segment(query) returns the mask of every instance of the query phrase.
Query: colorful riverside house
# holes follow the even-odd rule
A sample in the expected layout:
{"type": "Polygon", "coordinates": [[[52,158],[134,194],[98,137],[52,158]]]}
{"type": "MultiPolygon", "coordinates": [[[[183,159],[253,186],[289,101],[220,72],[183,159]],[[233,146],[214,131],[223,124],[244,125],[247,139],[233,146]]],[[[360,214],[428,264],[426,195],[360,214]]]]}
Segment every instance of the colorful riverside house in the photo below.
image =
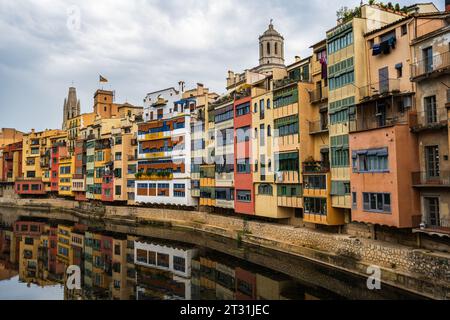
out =
{"type": "Polygon", "coordinates": [[[302,151],[302,162],[301,166],[303,193],[303,221],[316,224],[331,225],[340,225],[344,224],[344,217],[340,211],[334,208],[331,204],[331,180],[329,156],[328,119],[328,108],[327,101],[328,97],[327,66],[327,60],[326,41],[322,40],[311,47],[313,50],[313,55],[310,62],[311,69],[311,81],[312,85],[309,91],[309,96],[307,101],[301,101],[300,112],[300,117],[302,121],[300,127],[302,151]]]}
{"type": "Polygon", "coordinates": [[[218,96],[216,93],[210,93],[208,88],[205,88],[203,84],[197,83],[197,87],[193,89],[183,92],[182,96],[182,100],[188,99],[192,100],[195,99],[195,105],[191,113],[191,193],[192,197],[199,198],[201,193],[200,187],[201,173],[201,165],[207,162],[205,158],[207,133],[206,129],[207,127],[206,114],[210,103],[215,100],[218,96]]]}
{"type": "Polygon", "coordinates": [[[329,128],[330,146],[331,182],[331,196],[332,206],[340,209],[345,218],[345,222],[349,222],[351,205],[350,176],[351,172],[350,165],[349,140],[349,114],[354,112],[354,105],[360,101],[360,89],[367,84],[366,76],[368,72],[367,66],[364,34],[382,26],[403,18],[405,14],[384,9],[376,5],[362,5],[355,10],[353,15],[344,21],[339,21],[337,26],[327,32],[327,41],[328,85],[328,112],[330,116],[329,128]]]}
{"type": "MultiPolygon", "coordinates": [[[[83,138],[76,141],[74,149],[74,173],[72,177],[72,191],[76,201],[86,201],[86,142],[83,138]]],[[[80,132],[85,132],[84,130],[80,132]]]]}
{"type": "Polygon", "coordinates": [[[74,197],[74,194],[72,190],[72,178],[75,171],[75,157],[70,155],[68,149],[66,154],[60,152],[59,165],[59,176],[58,195],[65,197],[74,197]]]}
{"type": "Polygon", "coordinates": [[[418,14],[407,30],[411,45],[411,71],[410,78],[415,84],[416,112],[412,129],[418,141],[419,170],[412,173],[412,182],[415,190],[419,192],[421,219],[421,228],[413,231],[449,237],[450,233],[450,173],[449,148],[450,134],[448,129],[450,113],[450,53],[449,49],[450,37],[450,6],[446,0],[446,12],[418,14]]]}
{"type": "Polygon", "coordinates": [[[411,118],[416,107],[413,102],[414,86],[410,79],[410,70],[407,66],[411,59],[408,26],[414,18],[406,17],[371,31],[365,34],[367,63],[367,85],[359,88],[359,98],[356,102],[355,112],[351,114],[349,130],[349,140],[352,170],[351,174],[352,210],[352,220],[366,223],[405,228],[417,227],[420,222],[419,195],[417,190],[412,187],[411,174],[419,169],[417,137],[411,132],[411,118]]]}
{"type": "Polygon", "coordinates": [[[135,201],[139,203],[146,203],[187,206],[191,207],[197,205],[197,199],[192,197],[190,176],[191,164],[191,109],[195,110],[195,99],[184,99],[180,100],[180,96],[183,92],[183,85],[181,81],[179,92],[172,88],[148,94],[145,99],[144,118],[147,121],[138,125],[138,171],[136,175],[136,194],[135,201]]]}
{"type": "Polygon", "coordinates": [[[54,194],[58,194],[59,190],[59,186],[60,178],[59,179],[60,171],[60,161],[61,157],[65,157],[68,155],[67,142],[67,135],[66,133],[58,135],[51,138],[51,148],[49,151],[48,161],[45,162],[48,163],[48,173],[44,175],[43,181],[49,180],[50,184],[50,188],[49,192],[54,194]]]}
{"type": "Polygon", "coordinates": [[[22,163],[23,177],[17,179],[15,183],[15,192],[20,195],[44,195],[48,192],[50,192],[51,185],[50,180],[50,171],[49,167],[50,163],[50,152],[52,145],[51,137],[63,135],[66,133],[60,130],[47,130],[40,132],[35,132],[34,129],[29,133],[25,134],[23,137],[23,152],[22,163]]]}
{"type": "Polygon", "coordinates": [[[14,193],[14,184],[17,178],[19,178],[23,176],[22,169],[22,141],[6,145],[2,148],[0,148],[0,195],[6,195],[7,193],[11,195],[14,193]]]}
{"type": "Polygon", "coordinates": [[[234,197],[235,201],[234,208],[236,213],[253,215],[255,212],[255,196],[253,182],[253,174],[251,169],[252,149],[252,143],[251,134],[252,122],[251,103],[252,99],[251,94],[251,85],[244,85],[236,93],[233,107],[234,119],[234,162],[235,168],[234,173],[235,189],[235,193],[234,197]]]}

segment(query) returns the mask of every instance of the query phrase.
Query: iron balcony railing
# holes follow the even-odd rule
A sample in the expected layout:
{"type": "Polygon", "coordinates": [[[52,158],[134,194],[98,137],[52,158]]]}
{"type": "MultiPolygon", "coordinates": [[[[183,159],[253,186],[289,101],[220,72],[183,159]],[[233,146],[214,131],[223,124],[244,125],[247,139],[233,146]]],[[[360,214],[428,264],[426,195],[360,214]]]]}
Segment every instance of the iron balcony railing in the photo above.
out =
{"type": "Polygon", "coordinates": [[[328,90],[325,88],[319,88],[309,92],[310,98],[310,103],[316,103],[324,100],[328,98],[328,90]]]}
{"type": "Polygon", "coordinates": [[[413,131],[419,131],[427,129],[441,129],[447,127],[448,119],[447,108],[429,108],[428,110],[419,112],[415,112],[412,119],[412,125],[413,131]]]}
{"type": "Polygon", "coordinates": [[[319,161],[307,161],[302,163],[302,165],[303,171],[302,169],[303,174],[314,173],[326,173],[330,171],[330,166],[329,162],[319,161]]]}
{"type": "Polygon", "coordinates": [[[432,172],[427,171],[415,172],[412,173],[412,180],[413,186],[429,186],[434,187],[439,186],[446,187],[450,187],[450,171],[442,171],[437,169],[432,172]]]}
{"type": "Polygon", "coordinates": [[[349,122],[349,132],[355,132],[375,129],[382,128],[392,126],[399,124],[407,124],[408,120],[403,117],[396,116],[382,115],[375,116],[361,120],[363,119],[357,120],[359,119],[351,120],[349,122]]]}
{"type": "Polygon", "coordinates": [[[425,229],[432,229],[437,231],[440,230],[448,232],[450,232],[450,219],[446,218],[435,217],[431,217],[428,215],[424,217],[422,222],[424,225],[425,229]]]}
{"type": "Polygon", "coordinates": [[[445,52],[433,55],[432,57],[423,59],[415,63],[411,64],[411,79],[414,80],[419,77],[428,75],[434,72],[449,71],[450,69],[450,50],[445,52]]]}
{"type": "Polygon", "coordinates": [[[328,122],[323,120],[319,120],[315,121],[309,122],[309,133],[312,134],[324,132],[328,131],[328,122]]]}
{"type": "Polygon", "coordinates": [[[361,100],[368,99],[378,96],[388,95],[392,93],[400,92],[400,79],[387,79],[379,82],[369,84],[369,85],[359,88],[359,91],[361,100]]]}

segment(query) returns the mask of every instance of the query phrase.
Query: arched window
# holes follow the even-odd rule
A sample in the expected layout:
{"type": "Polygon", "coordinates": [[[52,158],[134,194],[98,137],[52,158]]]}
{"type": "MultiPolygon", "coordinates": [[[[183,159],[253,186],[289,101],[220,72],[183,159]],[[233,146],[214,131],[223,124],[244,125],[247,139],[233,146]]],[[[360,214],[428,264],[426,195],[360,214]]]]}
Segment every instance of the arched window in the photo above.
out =
{"type": "Polygon", "coordinates": [[[254,105],[254,113],[257,113],[258,109],[258,106],[256,102],[254,105]]]}
{"type": "Polygon", "coordinates": [[[271,136],[271,127],[269,124],[267,127],[267,135],[268,137],[271,136]]]}
{"type": "Polygon", "coordinates": [[[277,56],[278,52],[278,45],[279,44],[275,43],[275,53],[277,56]]]}
{"type": "Polygon", "coordinates": [[[266,106],[267,104],[267,109],[270,109],[270,99],[267,99],[267,101],[266,106]]]}
{"type": "Polygon", "coordinates": [[[260,56],[263,56],[263,45],[261,42],[260,47],[260,56]]]}
{"type": "Polygon", "coordinates": [[[267,54],[270,55],[270,44],[268,41],[267,46],[267,54]]]}

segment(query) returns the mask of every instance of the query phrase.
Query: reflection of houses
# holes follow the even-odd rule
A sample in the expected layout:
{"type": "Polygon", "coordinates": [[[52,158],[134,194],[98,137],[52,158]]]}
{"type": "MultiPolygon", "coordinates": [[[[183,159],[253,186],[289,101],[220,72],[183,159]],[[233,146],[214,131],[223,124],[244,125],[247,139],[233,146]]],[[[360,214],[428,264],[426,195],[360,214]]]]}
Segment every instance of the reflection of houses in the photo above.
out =
{"type": "MultiPolygon", "coordinates": [[[[154,284],[156,289],[163,292],[165,297],[176,298],[190,299],[191,295],[191,280],[192,260],[197,254],[197,250],[189,246],[178,244],[174,245],[170,244],[160,244],[135,241],[134,245],[135,251],[135,264],[144,267],[152,268],[154,271],[142,268],[138,268],[143,272],[138,274],[138,278],[144,277],[148,283],[154,284]],[[157,277],[165,277],[167,281],[159,282],[157,277]],[[164,274],[155,270],[166,271],[164,274]],[[179,289],[184,287],[184,290],[179,289]],[[169,287],[164,286],[167,284],[169,287]]],[[[138,288],[137,296],[140,297],[148,291],[138,288]]]]}

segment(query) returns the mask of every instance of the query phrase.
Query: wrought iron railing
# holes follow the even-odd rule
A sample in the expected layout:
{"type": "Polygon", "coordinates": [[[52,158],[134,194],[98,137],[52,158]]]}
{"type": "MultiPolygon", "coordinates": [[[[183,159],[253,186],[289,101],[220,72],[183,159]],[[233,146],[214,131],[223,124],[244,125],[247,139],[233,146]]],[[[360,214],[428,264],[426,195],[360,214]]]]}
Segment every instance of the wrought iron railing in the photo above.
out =
{"type": "Polygon", "coordinates": [[[330,168],[330,166],[329,162],[319,161],[307,161],[302,163],[303,173],[303,174],[308,173],[325,173],[329,172],[330,168]]]}
{"type": "Polygon", "coordinates": [[[312,134],[317,133],[324,132],[328,131],[328,122],[323,120],[318,120],[309,123],[309,133],[312,134]]]}
{"type": "Polygon", "coordinates": [[[433,170],[433,172],[422,171],[420,172],[412,172],[412,182],[414,186],[441,186],[450,187],[450,171],[433,170]]]}
{"type": "Polygon", "coordinates": [[[387,79],[382,81],[370,84],[359,88],[359,91],[361,100],[370,98],[376,96],[386,95],[391,93],[400,92],[400,79],[387,79]]]}
{"type": "Polygon", "coordinates": [[[429,58],[423,59],[415,63],[411,64],[411,78],[414,79],[414,78],[430,74],[436,71],[446,70],[450,68],[450,50],[442,53],[434,55],[429,58]]]}

